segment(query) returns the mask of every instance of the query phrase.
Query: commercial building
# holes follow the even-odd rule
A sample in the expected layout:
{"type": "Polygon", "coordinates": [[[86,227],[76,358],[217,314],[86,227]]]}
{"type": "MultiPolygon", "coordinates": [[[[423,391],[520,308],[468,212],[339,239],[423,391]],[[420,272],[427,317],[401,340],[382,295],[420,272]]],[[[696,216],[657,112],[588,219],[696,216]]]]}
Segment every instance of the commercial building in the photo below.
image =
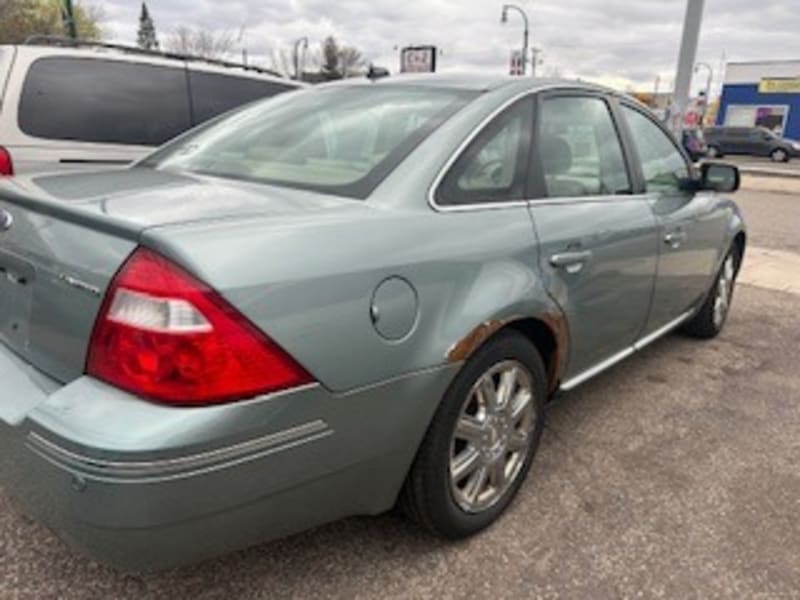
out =
{"type": "Polygon", "coordinates": [[[800,139],[800,60],[748,62],[728,62],[716,124],[734,126],[763,126],[785,137],[800,139]]]}

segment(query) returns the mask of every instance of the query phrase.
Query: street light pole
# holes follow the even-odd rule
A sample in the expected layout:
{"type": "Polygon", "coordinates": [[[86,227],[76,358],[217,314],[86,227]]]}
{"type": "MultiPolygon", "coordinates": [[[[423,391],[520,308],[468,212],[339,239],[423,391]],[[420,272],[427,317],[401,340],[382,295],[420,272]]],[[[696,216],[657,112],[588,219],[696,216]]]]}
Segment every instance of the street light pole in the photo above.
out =
{"type": "Polygon", "coordinates": [[[502,8],[501,23],[508,23],[508,10],[515,10],[521,15],[524,22],[523,42],[522,55],[522,73],[524,76],[527,72],[526,68],[528,57],[528,48],[529,24],[527,15],[523,9],[516,5],[512,4],[504,4],[502,8]]]}
{"type": "Polygon", "coordinates": [[[301,79],[301,68],[299,54],[299,47],[302,43],[304,50],[304,54],[308,47],[308,37],[303,37],[299,38],[295,41],[293,51],[293,57],[294,73],[296,81],[301,79]]]}
{"type": "Polygon", "coordinates": [[[711,89],[713,78],[713,69],[708,63],[700,62],[696,64],[694,71],[696,72],[701,68],[707,69],[708,73],[705,91],[705,98],[702,111],[701,110],[700,127],[704,126],[705,119],[707,112],[710,99],[711,89]]]}

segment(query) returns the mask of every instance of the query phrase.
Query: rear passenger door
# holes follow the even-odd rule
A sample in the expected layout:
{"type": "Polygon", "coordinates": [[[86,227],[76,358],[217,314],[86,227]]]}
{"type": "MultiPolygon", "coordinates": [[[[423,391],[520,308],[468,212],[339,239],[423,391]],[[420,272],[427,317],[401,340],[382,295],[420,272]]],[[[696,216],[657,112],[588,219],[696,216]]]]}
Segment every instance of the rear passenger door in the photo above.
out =
{"type": "Polygon", "coordinates": [[[530,209],[539,241],[541,268],[547,289],[566,314],[570,332],[570,353],[564,387],[568,388],[629,352],[646,323],[655,275],[658,243],[656,222],[645,197],[633,193],[634,182],[608,98],[602,95],[551,93],[540,97],[533,160],[530,209]]]}

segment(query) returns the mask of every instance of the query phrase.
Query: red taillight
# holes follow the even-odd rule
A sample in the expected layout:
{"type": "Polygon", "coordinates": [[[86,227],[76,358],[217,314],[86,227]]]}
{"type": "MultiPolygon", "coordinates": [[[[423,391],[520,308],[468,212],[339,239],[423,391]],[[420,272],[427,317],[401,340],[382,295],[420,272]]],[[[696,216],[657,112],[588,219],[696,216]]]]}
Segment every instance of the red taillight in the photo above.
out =
{"type": "Polygon", "coordinates": [[[14,174],[13,163],[10,154],[6,148],[0,146],[0,176],[10,176],[14,174]]]}
{"type": "Polygon", "coordinates": [[[171,404],[194,405],[226,402],[302,385],[314,381],[308,372],[243,316],[216,292],[170,261],[148,249],[138,248],[128,259],[111,283],[96,321],[89,348],[86,371],[90,375],[138,395],[171,404]]]}

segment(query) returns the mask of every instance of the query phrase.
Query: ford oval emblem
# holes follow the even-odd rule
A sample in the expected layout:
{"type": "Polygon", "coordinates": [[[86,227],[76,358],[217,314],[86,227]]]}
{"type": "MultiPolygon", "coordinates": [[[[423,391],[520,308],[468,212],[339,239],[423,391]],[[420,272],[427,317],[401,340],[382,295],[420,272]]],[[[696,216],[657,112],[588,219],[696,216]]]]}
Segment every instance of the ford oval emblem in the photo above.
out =
{"type": "Polygon", "coordinates": [[[12,226],[13,222],[13,218],[11,214],[6,210],[0,209],[0,232],[7,231],[12,226]]]}

